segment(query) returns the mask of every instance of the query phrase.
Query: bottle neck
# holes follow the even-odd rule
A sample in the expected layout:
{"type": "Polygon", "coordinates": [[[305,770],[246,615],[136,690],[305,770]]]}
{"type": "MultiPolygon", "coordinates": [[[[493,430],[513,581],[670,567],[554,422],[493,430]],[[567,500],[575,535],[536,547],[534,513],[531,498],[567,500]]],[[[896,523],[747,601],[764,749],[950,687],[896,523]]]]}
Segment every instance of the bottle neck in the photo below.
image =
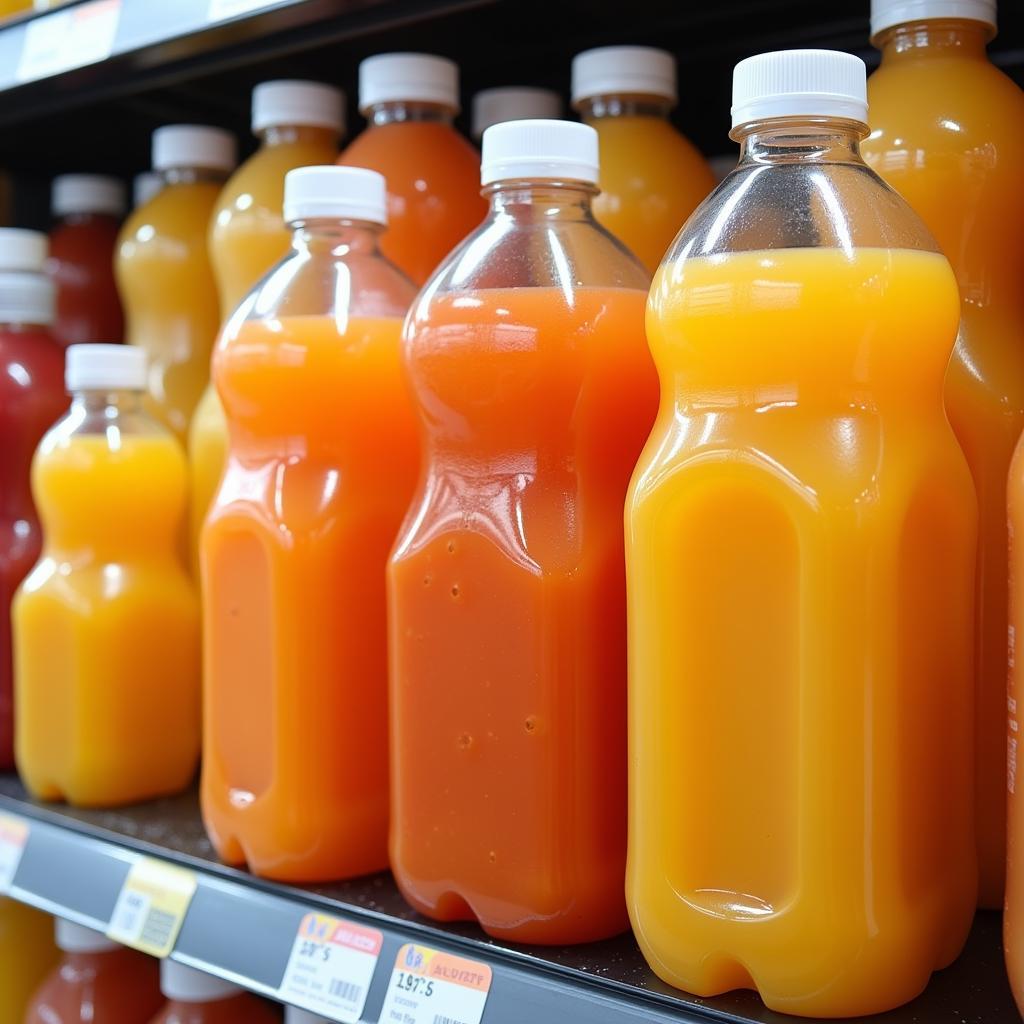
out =
{"type": "Polygon", "coordinates": [[[120,389],[82,389],[71,392],[71,402],[72,410],[89,415],[101,415],[108,420],[113,420],[122,415],[140,413],[142,409],[142,392],[136,390],[120,389]]]}
{"type": "Polygon", "coordinates": [[[161,172],[165,185],[204,183],[221,184],[227,179],[227,172],[219,169],[209,168],[189,168],[167,168],[161,172]]]}
{"type": "Polygon", "coordinates": [[[379,240],[384,226],[369,221],[329,218],[312,218],[293,222],[289,226],[293,233],[293,248],[298,252],[337,258],[355,255],[379,255],[379,240]]]}
{"type": "Polygon", "coordinates": [[[489,200],[491,216],[521,216],[528,215],[534,218],[557,219],[588,219],[592,217],[591,207],[593,198],[599,191],[596,185],[580,182],[537,181],[519,180],[496,182],[483,188],[483,195],[489,200]]]}
{"type": "Polygon", "coordinates": [[[452,125],[455,112],[447,105],[417,101],[388,101],[371,106],[366,112],[367,120],[375,126],[406,122],[426,122],[452,125]]]}
{"type": "Polygon", "coordinates": [[[993,33],[991,26],[983,22],[961,19],[938,19],[931,21],[916,21],[893,26],[883,31],[873,41],[881,52],[883,63],[911,60],[959,58],[981,60],[987,60],[986,46],[993,33]]]}
{"type": "Polygon", "coordinates": [[[263,147],[271,147],[307,143],[337,144],[340,134],[337,129],[325,126],[297,125],[270,125],[257,133],[263,147]]]}
{"type": "Polygon", "coordinates": [[[835,163],[863,164],[859,143],[867,135],[868,129],[862,122],[838,118],[775,118],[738,126],[730,135],[741,147],[739,166],[756,164],[835,163]]]}
{"type": "Polygon", "coordinates": [[[671,101],[663,97],[635,94],[617,94],[589,97],[579,102],[578,109],[583,120],[590,121],[618,117],[646,117],[668,119],[673,105],[671,101]]]}

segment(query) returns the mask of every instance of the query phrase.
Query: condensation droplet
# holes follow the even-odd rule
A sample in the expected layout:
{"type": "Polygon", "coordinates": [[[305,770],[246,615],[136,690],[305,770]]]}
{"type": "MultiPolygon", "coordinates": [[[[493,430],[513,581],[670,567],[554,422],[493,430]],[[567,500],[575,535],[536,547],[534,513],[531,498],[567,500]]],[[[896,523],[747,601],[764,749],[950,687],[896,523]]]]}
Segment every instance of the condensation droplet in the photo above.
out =
{"type": "Polygon", "coordinates": [[[536,716],[531,715],[527,717],[524,724],[527,732],[532,733],[537,729],[537,721],[536,716]]]}
{"type": "Polygon", "coordinates": [[[473,742],[472,737],[468,734],[464,733],[459,735],[457,742],[457,747],[461,750],[467,750],[471,747],[473,742]]]}
{"type": "Polygon", "coordinates": [[[460,590],[458,584],[453,584],[451,588],[451,596],[455,599],[459,597],[460,590]]]}
{"type": "Polygon", "coordinates": [[[454,540],[449,540],[447,543],[447,550],[449,554],[454,554],[456,550],[456,546],[454,540]]]}

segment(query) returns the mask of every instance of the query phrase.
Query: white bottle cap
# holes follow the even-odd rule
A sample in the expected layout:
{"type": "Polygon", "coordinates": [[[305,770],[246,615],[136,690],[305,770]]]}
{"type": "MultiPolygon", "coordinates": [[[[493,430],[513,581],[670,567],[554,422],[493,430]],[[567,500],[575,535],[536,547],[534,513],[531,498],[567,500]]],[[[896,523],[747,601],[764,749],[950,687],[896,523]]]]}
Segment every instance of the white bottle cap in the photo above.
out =
{"type": "Polygon", "coordinates": [[[373,56],[362,61],[359,66],[359,110],[364,114],[375,105],[386,102],[397,101],[434,103],[447,107],[456,114],[459,109],[459,77],[457,64],[446,58],[427,54],[409,53],[388,53],[373,56]]]}
{"type": "Polygon", "coordinates": [[[233,997],[243,993],[244,989],[232,983],[169,959],[163,959],[160,965],[160,985],[162,994],[169,1000],[190,1003],[204,1003],[217,1001],[233,997]]]}
{"type": "Polygon", "coordinates": [[[983,22],[995,30],[997,26],[997,0],[871,0],[871,34],[873,39],[882,31],[896,25],[919,21],[939,19],[959,19],[983,22]]]}
{"type": "Polygon", "coordinates": [[[493,125],[484,132],[482,142],[481,184],[486,185],[497,181],[520,179],[549,179],[597,184],[599,175],[598,135],[592,127],[580,123],[561,120],[519,120],[493,125]]]}
{"type": "Polygon", "coordinates": [[[234,137],[228,132],[214,127],[198,125],[166,125],[154,131],[152,138],[152,164],[155,171],[163,171],[174,168],[205,168],[227,171],[233,170],[236,159],[236,145],[234,137]]]}
{"type": "Polygon", "coordinates": [[[326,1019],[305,1010],[292,1006],[287,1006],[285,1010],[285,1024],[328,1024],[326,1019]]]}
{"type": "Polygon", "coordinates": [[[42,271],[48,252],[48,240],[46,235],[40,232],[16,228],[0,228],[0,271],[42,271]]]}
{"type": "Polygon", "coordinates": [[[867,123],[866,67],[861,58],[845,52],[821,49],[796,49],[759,54],[740,61],[734,69],[733,84],[732,127],[763,119],[786,117],[839,117],[867,123]]]}
{"type": "Polygon", "coordinates": [[[472,106],[472,136],[478,140],[489,126],[511,120],[534,119],[560,119],[563,114],[563,104],[561,96],[556,91],[535,87],[503,87],[487,89],[479,92],[474,96],[472,106]]]}
{"type": "Polygon", "coordinates": [[[574,108],[586,99],[601,95],[653,95],[675,102],[677,98],[677,73],[675,56],[663,50],[642,46],[610,46],[585,51],[573,57],[571,73],[571,95],[574,108]]]}
{"type": "Polygon", "coordinates": [[[145,204],[162,189],[164,182],[162,175],[154,171],[146,171],[135,176],[133,180],[133,208],[137,208],[145,204]]]}
{"type": "Polygon", "coordinates": [[[318,82],[294,80],[278,80],[261,83],[254,88],[252,95],[252,131],[256,133],[268,127],[281,126],[316,126],[334,129],[341,135],[344,130],[344,93],[336,87],[318,82]]]}
{"type": "Polygon", "coordinates": [[[59,217],[69,214],[82,213],[100,213],[121,216],[125,213],[125,191],[123,183],[118,179],[102,175],[80,174],[68,174],[59,176],[53,180],[51,209],[54,216],[59,217]]]}
{"type": "Polygon", "coordinates": [[[55,943],[61,951],[71,953],[92,953],[109,952],[119,948],[117,943],[109,939],[101,932],[72,922],[61,918],[55,918],[55,943]]]}
{"type": "Polygon", "coordinates": [[[329,165],[302,167],[291,170],[285,175],[283,216],[286,223],[313,218],[345,219],[370,221],[383,225],[387,225],[386,184],[384,177],[376,171],[355,167],[329,165]]]}
{"type": "Polygon", "coordinates": [[[136,346],[127,344],[73,344],[66,349],[65,384],[68,391],[91,390],[144,390],[146,386],[146,355],[144,350],[136,346]]]}

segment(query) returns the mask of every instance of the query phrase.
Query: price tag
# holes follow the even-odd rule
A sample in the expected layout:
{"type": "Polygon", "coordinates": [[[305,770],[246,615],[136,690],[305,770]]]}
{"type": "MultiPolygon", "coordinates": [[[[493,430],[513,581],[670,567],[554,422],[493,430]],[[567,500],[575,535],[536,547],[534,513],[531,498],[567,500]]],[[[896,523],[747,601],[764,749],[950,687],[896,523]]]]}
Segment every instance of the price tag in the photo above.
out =
{"type": "Polygon", "coordinates": [[[22,819],[5,813],[0,813],[0,893],[5,893],[9,891],[21,859],[29,834],[29,824],[22,819]]]}
{"type": "Polygon", "coordinates": [[[210,0],[207,18],[209,23],[231,18],[250,13],[277,5],[281,0],[210,0]]]}
{"type": "Polygon", "coordinates": [[[299,927],[281,986],[278,992],[280,999],[335,1021],[351,1024],[360,1020],[381,949],[383,939],[382,932],[327,915],[311,912],[304,917],[299,927]]]}
{"type": "Polygon", "coordinates": [[[160,958],[168,956],[173,948],[185,916],[197,886],[196,876],[190,871],[148,858],[141,858],[132,865],[119,896],[106,935],[111,939],[160,958]]]}
{"type": "Polygon", "coordinates": [[[379,1024],[480,1024],[492,979],[491,968],[485,964],[414,944],[407,944],[400,949],[385,998],[379,1024]]]}
{"type": "Polygon", "coordinates": [[[24,43],[17,71],[17,81],[24,82],[39,79],[105,60],[112,52],[120,16],[121,0],[95,0],[30,20],[26,25],[24,43]]]}

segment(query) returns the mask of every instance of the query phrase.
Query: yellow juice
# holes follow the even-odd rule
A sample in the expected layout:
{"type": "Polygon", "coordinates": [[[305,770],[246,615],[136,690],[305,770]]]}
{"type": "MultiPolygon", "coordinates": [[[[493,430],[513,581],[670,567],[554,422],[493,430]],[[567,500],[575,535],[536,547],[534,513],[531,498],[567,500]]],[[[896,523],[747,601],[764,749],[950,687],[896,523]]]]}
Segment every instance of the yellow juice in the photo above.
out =
{"type": "Polygon", "coordinates": [[[53,940],[53,919],[46,914],[5,897],[0,897],[0,1021],[11,1024],[20,1024],[31,996],[56,962],[59,955],[53,940]]]}

